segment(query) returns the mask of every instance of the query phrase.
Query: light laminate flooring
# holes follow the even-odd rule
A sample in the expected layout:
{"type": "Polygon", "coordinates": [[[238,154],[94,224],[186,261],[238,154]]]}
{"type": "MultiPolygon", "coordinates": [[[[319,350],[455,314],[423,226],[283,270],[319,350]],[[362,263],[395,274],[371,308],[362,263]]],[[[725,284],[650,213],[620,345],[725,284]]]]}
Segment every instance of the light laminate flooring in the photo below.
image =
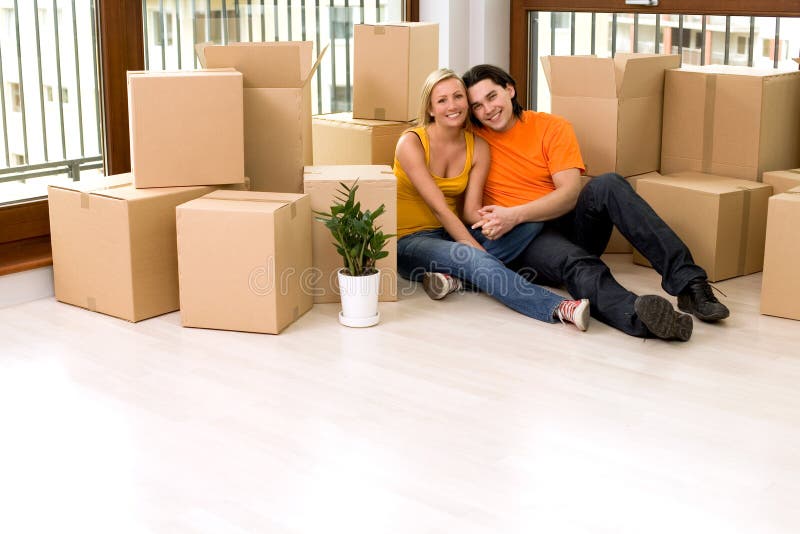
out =
{"type": "MultiPolygon", "coordinates": [[[[337,324],[338,305],[318,305],[279,336],[181,328],[177,312],[134,324],[45,299],[0,310],[0,532],[5,533],[416,533],[719,533],[796,534],[800,523],[800,322],[758,315],[759,274],[718,283],[733,316],[718,326],[697,322],[689,343],[634,339],[595,321],[584,334],[569,326],[540,323],[512,312],[484,295],[466,293],[433,303],[418,286],[401,280],[401,301],[381,304],[382,324],[371,329],[348,329],[337,324]]],[[[619,280],[638,293],[660,292],[659,279],[652,270],[630,264],[630,255],[606,256],[619,280]]]]}

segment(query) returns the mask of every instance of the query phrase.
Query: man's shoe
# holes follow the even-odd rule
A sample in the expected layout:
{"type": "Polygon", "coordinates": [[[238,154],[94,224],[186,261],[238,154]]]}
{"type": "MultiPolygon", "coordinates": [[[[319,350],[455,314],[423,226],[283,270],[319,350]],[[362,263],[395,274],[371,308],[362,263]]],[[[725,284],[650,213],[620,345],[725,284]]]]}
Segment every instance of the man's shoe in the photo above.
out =
{"type": "Polygon", "coordinates": [[[714,296],[713,291],[706,279],[697,278],[691,281],[685,289],[678,296],[678,306],[681,311],[695,315],[698,319],[708,322],[712,322],[727,318],[730,314],[729,309],[714,296]]]}
{"type": "Polygon", "coordinates": [[[692,316],[675,311],[671,303],[664,298],[656,295],[642,295],[635,300],[634,309],[639,318],[642,322],[653,335],[661,339],[670,340],[688,341],[692,333],[693,325],[692,316]]]}
{"type": "Polygon", "coordinates": [[[581,331],[587,331],[590,318],[590,306],[588,298],[579,300],[563,300],[555,310],[555,318],[559,319],[562,323],[572,323],[581,331]]]}
{"type": "Polygon", "coordinates": [[[449,294],[455,291],[461,290],[463,286],[460,280],[448,274],[433,272],[425,272],[423,279],[423,285],[424,289],[430,298],[434,300],[438,300],[442,299],[449,294]]]}

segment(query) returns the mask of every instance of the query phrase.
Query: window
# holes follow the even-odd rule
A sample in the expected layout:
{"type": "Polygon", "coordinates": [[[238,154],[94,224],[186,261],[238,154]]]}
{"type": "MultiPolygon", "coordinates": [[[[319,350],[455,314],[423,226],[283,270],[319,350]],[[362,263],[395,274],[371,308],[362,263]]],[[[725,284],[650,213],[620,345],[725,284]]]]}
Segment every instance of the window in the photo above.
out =
{"type": "Polygon", "coordinates": [[[350,103],[347,92],[347,87],[343,85],[334,85],[332,88],[332,112],[350,111],[350,103]]]}
{"type": "Polygon", "coordinates": [[[699,31],[695,34],[695,44],[694,48],[698,49],[702,48],[703,44],[703,33],[699,31]]]}
{"type": "Polygon", "coordinates": [[[332,37],[336,39],[350,39],[353,35],[353,24],[352,9],[348,7],[333,7],[331,10],[331,23],[332,27],[331,32],[332,37]]]}
{"type": "Polygon", "coordinates": [[[62,101],[63,105],[69,103],[69,95],[68,88],[62,88],[61,93],[62,101]]]}
{"type": "Polygon", "coordinates": [[[11,82],[8,84],[11,101],[11,107],[13,112],[20,112],[22,108],[21,98],[20,87],[19,83],[11,82]]]}
{"type": "Polygon", "coordinates": [[[14,13],[13,9],[9,8],[0,8],[0,34],[11,37],[15,35],[15,28],[14,13]]]}
{"type": "Polygon", "coordinates": [[[49,102],[53,102],[54,101],[53,92],[53,87],[49,85],[44,85],[43,87],[46,100],[49,102]]]}
{"type": "Polygon", "coordinates": [[[774,40],[770,39],[764,39],[762,43],[762,57],[773,58],[773,46],[774,40]]]}
{"type": "Polygon", "coordinates": [[[571,22],[571,14],[567,12],[553,12],[552,15],[555,28],[570,28],[571,22]]]}
{"type": "Polygon", "coordinates": [[[166,31],[166,46],[173,46],[173,17],[172,13],[166,13],[166,15],[162,17],[162,11],[152,11],[152,26],[153,44],[157,46],[164,46],[164,38],[163,31],[166,31]]]}
{"type": "Polygon", "coordinates": [[[14,153],[10,153],[11,166],[21,166],[26,164],[25,157],[25,156],[20,154],[14,153]]]}
{"type": "Polygon", "coordinates": [[[740,35],[737,39],[737,44],[736,48],[737,54],[743,55],[747,53],[748,45],[748,38],[740,35]]]}
{"type": "MultiPolygon", "coordinates": [[[[206,17],[204,13],[197,12],[194,20],[195,32],[198,42],[203,41],[208,41],[222,44],[222,10],[214,10],[209,13],[209,32],[206,36],[206,17]]],[[[229,42],[237,31],[237,21],[234,10],[226,10],[227,34],[229,42]]]]}

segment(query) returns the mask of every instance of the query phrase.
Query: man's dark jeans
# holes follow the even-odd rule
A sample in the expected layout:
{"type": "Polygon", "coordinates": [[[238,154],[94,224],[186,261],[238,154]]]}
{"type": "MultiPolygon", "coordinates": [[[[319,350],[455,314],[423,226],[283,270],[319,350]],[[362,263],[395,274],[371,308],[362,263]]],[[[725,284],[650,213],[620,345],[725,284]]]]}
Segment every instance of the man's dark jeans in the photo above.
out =
{"type": "Polygon", "coordinates": [[[637,296],[620,285],[600,258],[607,244],[614,226],[643,254],[662,277],[662,287],[669,294],[678,295],[693,278],[706,277],[705,271],[694,263],[690,252],[683,242],[634,190],[627,181],[617,174],[606,174],[591,179],[579,195],[575,209],[562,217],[546,223],[544,229],[510,266],[540,284],[565,287],[574,299],[590,298],[592,316],[632,336],[651,337],[649,332],[634,311],[634,302],[637,296]]]}

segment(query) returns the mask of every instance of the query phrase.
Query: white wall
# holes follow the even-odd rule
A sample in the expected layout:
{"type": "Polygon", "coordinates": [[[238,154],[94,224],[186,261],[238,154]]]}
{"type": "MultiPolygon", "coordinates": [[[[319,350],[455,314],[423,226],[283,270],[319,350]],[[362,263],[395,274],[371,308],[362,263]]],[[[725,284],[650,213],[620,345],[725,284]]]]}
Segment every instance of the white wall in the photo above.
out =
{"type": "Polygon", "coordinates": [[[459,73],[465,72],[470,66],[481,63],[492,63],[505,69],[509,68],[509,48],[510,0],[420,0],[420,21],[438,22],[440,26],[440,66],[449,67],[459,73]]]}
{"type": "Polygon", "coordinates": [[[53,279],[53,271],[52,267],[43,267],[37,269],[0,276],[0,308],[8,307],[19,304],[42,298],[51,297],[54,295],[53,279]]]}

